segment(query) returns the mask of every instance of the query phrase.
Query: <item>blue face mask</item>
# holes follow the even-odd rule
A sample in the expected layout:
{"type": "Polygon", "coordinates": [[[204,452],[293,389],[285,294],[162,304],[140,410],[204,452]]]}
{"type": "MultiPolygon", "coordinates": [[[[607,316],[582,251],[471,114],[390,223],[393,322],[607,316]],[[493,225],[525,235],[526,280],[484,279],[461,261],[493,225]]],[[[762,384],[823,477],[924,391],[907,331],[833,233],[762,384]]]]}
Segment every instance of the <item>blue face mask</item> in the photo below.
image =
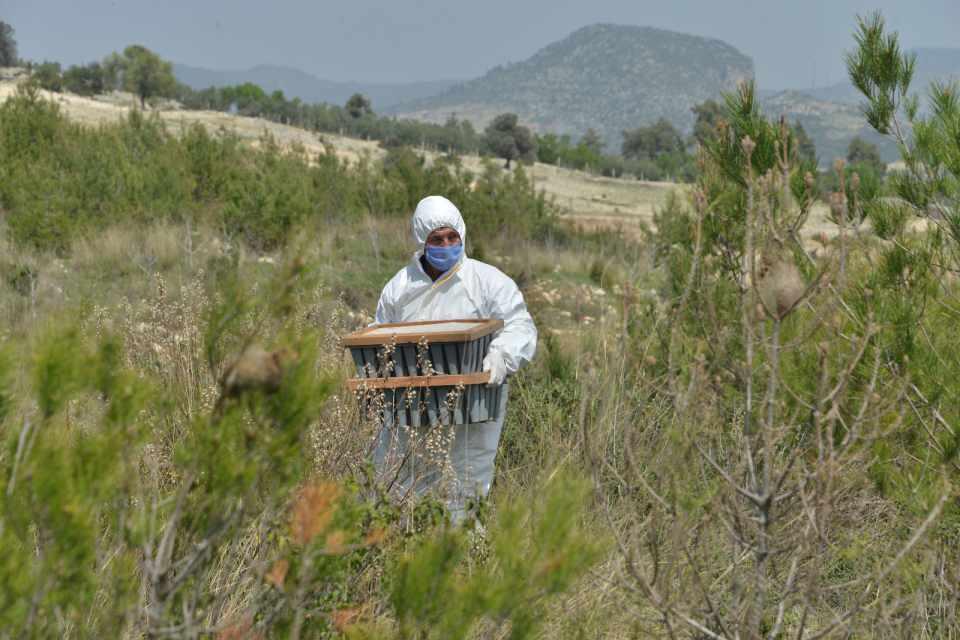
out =
{"type": "Polygon", "coordinates": [[[439,247],[427,245],[425,248],[425,256],[430,265],[442,272],[446,272],[457,264],[463,254],[463,243],[444,247],[439,247]]]}

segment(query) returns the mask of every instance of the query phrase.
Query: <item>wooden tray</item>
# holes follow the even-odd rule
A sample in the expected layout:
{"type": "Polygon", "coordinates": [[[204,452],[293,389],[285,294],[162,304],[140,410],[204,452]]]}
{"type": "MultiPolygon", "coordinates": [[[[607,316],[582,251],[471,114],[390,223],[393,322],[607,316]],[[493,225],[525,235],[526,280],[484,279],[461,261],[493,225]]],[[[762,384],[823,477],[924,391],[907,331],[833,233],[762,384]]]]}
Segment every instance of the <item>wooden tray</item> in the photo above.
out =
{"type": "Polygon", "coordinates": [[[431,343],[466,342],[494,333],[503,327],[503,321],[496,319],[458,319],[460,320],[423,321],[404,323],[388,323],[364,328],[343,338],[344,347],[377,346],[389,344],[416,344],[424,339],[431,343]]]}

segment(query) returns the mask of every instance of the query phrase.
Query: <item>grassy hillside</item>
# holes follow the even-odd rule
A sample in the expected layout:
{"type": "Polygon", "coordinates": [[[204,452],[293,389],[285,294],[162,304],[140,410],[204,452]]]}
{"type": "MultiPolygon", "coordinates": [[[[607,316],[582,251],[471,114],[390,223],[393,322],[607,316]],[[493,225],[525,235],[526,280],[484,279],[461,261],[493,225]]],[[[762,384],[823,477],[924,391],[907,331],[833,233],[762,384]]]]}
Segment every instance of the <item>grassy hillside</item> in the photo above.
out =
{"type": "MultiPolygon", "coordinates": [[[[557,204],[561,216],[588,227],[619,227],[636,236],[644,225],[652,225],[654,208],[662,204],[672,189],[681,188],[674,184],[604,178],[584,172],[538,163],[526,168],[533,183],[557,204]]],[[[309,155],[324,154],[329,148],[343,161],[355,163],[363,159],[382,160],[387,152],[375,142],[331,134],[318,135],[300,128],[260,119],[209,111],[180,110],[169,105],[162,105],[154,113],[173,133],[182,133],[197,123],[213,134],[224,128],[244,143],[257,146],[265,132],[282,148],[300,147],[309,155]]],[[[40,93],[47,98],[56,101],[65,115],[72,121],[92,126],[115,123],[128,116],[135,102],[131,96],[119,93],[90,98],[67,94],[40,93]]],[[[463,156],[462,161],[465,168],[478,175],[485,170],[485,161],[477,156],[463,156]]],[[[0,81],[0,101],[13,95],[19,86],[15,80],[0,81]]],[[[427,151],[422,154],[431,162],[441,155],[427,151]]]]}
{"type": "Polygon", "coordinates": [[[525,61],[493,69],[482,77],[452,88],[438,96],[409,103],[392,110],[399,114],[442,122],[453,112],[482,126],[495,114],[506,111],[517,112],[522,120],[542,130],[581,136],[591,126],[601,133],[611,148],[619,149],[622,130],[652,123],[662,116],[681,129],[689,129],[693,122],[691,106],[733,89],[738,81],[751,78],[753,70],[752,60],[722,41],[650,28],[602,24],[581,28],[567,37],[544,48],[525,61]]]}

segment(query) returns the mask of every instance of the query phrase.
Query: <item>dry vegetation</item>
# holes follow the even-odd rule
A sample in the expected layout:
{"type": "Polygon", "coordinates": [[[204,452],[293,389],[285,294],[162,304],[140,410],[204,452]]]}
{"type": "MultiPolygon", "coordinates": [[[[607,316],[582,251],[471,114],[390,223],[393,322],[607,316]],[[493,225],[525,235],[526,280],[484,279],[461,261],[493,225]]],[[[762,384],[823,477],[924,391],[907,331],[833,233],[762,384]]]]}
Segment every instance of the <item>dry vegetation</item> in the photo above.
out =
{"type": "MultiPolygon", "coordinates": [[[[644,228],[651,228],[655,209],[663,205],[672,190],[687,191],[685,186],[672,183],[614,179],[536,162],[528,171],[537,188],[553,198],[563,214],[585,229],[619,229],[635,238],[640,238],[644,228]]],[[[382,158],[385,151],[375,142],[328,134],[317,134],[298,128],[264,120],[210,111],[181,110],[169,103],[161,105],[156,112],[173,131],[181,131],[193,123],[200,123],[213,132],[224,128],[236,133],[241,139],[255,146],[266,131],[282,146],[301,145],[310,154],[323,153],[325,144],[331,144],[339,157],[355,162],[362,157],[382,158]]],[[[72,120],[90,125],[115,122],[124,117],[137,102],[134,96],[120,92],[89,98],[66,93],[54,94],[45,92],[46,97],[55,100],[72,120]]],[[[833,234],[836,226],[828,221],[826,206],[819,206],[815,212],[805,235],[811,237],[822,232],[833,234]]],[[[7,80],[0,83],[0,101],[16,91],[17,81],[7,80]]],[[[464,167],[475,172],[483,171],[480,157],[465,156],[464,167]]],[[[434,152],[424,152],[428,158],[434,157],[434,152]]]]}
{"type": "MultiPolygon", "coordinates": [[[[0,254],[0,414],[5,447],[0,452],[0,637],[360,638],[952,638],[960,627],[960,504],[960,354],[954,334],[960,312],[956,182],[930,182],[927,155],[909,156],[898,199],[862,200],[856,181],[840,182],[826,214],[837,233],[813,240],[807,235],[817,211],[811,178],[798,169],[794,135],[757,113],[748,86],[730,104],[728,132],[703,152],[701,178],[687,194],[661,201],[642,244],[619,232],[573,233],[561,226],[524,176],[491,169],[468,180],[457,166],[384,165],[278,150],[267,141],[254,152],[191,127],[180,140],[140,116],[93,135],[70,127],[28,95],[4,108],[0,140],[5,170],[25,184],[57,185],[41,198],[1,184],[10,201],[0,254]],[[491,501],[472,507],[477,526],[451,530],[439,502],[403,494],[368,465],[377,425],[342,384],[351,371],[337,337],[366,322],[383,281],[407,259],[407,200],[426,183],[457,191],[475,226],[469,250],[516,279],[542,332],[538,357],[513,383],[491,501]],[[91,193],[61,167],[106,156],[126,165],[100,164],[115,189],[91,193]],[[939,214],[930,230],[909,225],[915,195],[939,214]],[[160,206],[152,178],[137,167],[156,168],[176,196],[160,206]],[[55,207],[60,220],[76,223],[65,239],[41,224],[55,207]]],[[[578,177],[611,209],[583,209],[614,217],[620,204],[651,207],[650,185],[578,177]]],[[[423,433],[423,454],[442,467],[442,427],[423,433]]],[[[947,100],[933,125],[960,128],[960,104],[947,100]]],[[[558,174],[557,198],[589,198],[558,174]]],[[[535,186],[552,184],[538,166],[535,186]]]]}

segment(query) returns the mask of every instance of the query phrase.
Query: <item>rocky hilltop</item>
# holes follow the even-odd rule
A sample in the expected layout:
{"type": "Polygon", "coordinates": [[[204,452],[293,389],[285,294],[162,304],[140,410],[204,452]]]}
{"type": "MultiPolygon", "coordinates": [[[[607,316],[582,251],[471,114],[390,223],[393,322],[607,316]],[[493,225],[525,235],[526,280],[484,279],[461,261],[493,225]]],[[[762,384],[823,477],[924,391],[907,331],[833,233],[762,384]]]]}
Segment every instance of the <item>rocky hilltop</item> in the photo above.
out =
{"type": "Polygon", "coordinates": [[[719,40],[645,27],[600,24],[582,28],[560,41],[550,44],[523,62],[496,67],[480,78],[455,86],[435,96],[405,103],[390,109],[390,113],[441,123],[453,114],[473,121],[480,128],[496,114],[510,110],[539,130],[580,136],[591,126],[601,133],[611,149],[619,150],[623,130],[649,124],[664,117],[683,130],[689,130],[693,122],[691,106],[735,88],[738,82],[753,77],[753,61],[735,48],[719,40]]]}

